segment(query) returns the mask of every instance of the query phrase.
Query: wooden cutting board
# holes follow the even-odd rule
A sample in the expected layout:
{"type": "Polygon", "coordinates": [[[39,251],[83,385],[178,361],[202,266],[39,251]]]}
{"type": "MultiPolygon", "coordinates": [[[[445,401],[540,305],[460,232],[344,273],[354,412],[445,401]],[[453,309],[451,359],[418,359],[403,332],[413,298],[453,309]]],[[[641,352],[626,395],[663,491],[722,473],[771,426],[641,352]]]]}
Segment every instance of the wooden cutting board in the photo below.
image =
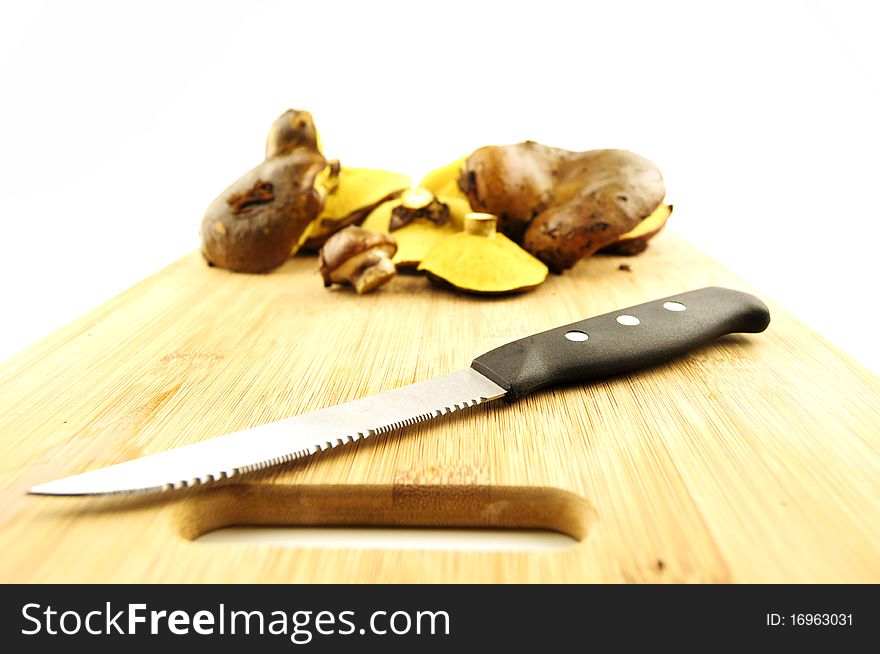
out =
{"type": "Polygon", "coordinates": [[[509,406],[498,402],[360,442],[215,488],[130,497],[53,498],[24,495],[34,484],[316,409],[466,367],[475,356],[515,338],[641,302],[712,284],[757,292],[673,234],[665,233],[636,258],[593,257],[529,294],[484,300],[434,289],[424,278],[403,276],[375,295],[360,297],[345,289],[324,290],[313,258],[297,258],[269,276],[238,275],[207,267],[194,252],[10,360],[0,368],[0,579],[4,582],[240,582],[584,582],[880,582],[880,381],[770,301],[772,323],[764,335],[730,336],[666,365],[593,384],[547,391],[509,406]],[[396,525],[530,527],[562,531],[579,539],[572,547],[548,552],[505,552],[314,549],[198,542],[194,538],[219,526],[242,525],[396,525]]]}

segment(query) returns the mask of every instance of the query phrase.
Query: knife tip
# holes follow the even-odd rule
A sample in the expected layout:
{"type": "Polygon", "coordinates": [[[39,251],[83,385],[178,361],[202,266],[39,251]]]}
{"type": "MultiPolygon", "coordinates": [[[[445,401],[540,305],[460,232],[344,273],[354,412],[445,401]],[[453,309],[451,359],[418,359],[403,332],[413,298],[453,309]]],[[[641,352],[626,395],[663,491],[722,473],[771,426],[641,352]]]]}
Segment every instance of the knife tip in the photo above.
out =
{"type": "Polygon", "coordinates": [[[67,495],[71,493],[67,492],[63,492],[63,490],[59,490],[55,482],[47,482],[49,483],[40,484],[32,487],[27,490],[27,494],[32,495],[67,495]]]}

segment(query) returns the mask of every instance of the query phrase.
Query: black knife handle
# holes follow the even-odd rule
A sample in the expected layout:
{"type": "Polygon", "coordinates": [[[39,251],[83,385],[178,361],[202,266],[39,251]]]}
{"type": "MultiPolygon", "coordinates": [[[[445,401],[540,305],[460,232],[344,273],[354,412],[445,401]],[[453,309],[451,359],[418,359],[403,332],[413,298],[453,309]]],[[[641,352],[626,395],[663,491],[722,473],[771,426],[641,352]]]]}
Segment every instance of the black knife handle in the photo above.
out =
{"type": "Polygon", "coordinates": [[[586,381],[652,365],[675,357],[726,334],[741,332],[756,333],[764,331],[770,322],[769,310],[762,301],[750,294],[720,287],[707,287],[605,314],[527,337],[499,347],[475,359],[471,367],[509,391],[505,397],[510,402],[541,388],[567,382],[586,381]]]}

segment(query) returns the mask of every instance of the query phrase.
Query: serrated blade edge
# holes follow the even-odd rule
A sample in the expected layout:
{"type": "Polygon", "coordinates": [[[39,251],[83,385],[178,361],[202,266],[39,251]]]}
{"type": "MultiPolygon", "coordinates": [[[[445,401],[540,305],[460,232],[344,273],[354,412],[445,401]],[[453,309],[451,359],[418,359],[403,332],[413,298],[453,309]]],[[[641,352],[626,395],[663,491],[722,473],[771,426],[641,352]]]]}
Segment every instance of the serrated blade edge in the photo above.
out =
{"type": "Polygon", "coordinates": [[[463,370],[299,416],[233,433],[35,486],[28,492],[43,495],[83,495],[159,491],[198,485],[239,475],[307,456],[326,449],[440,416],[504,396],[505,390],[472,368],[463,370]]]}

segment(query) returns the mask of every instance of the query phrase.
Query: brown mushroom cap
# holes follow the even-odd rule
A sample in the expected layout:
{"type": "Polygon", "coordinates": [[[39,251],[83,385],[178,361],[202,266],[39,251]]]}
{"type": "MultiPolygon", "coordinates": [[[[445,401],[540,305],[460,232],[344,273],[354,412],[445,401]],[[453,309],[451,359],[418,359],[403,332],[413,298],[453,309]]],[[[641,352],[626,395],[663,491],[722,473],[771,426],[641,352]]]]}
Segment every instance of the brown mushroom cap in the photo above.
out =
{"type": "Polygon", "coordinates": [[[596,150],[584,152],[572,152],[531,142],[516,145],[483,147],[474,152],[466,161],[460,183],[474,209],[499,215],[499,229],[557,271],[571,267],[578,259],[592,254],[632,229],[661,203],[665,194],[665,187],[659,169],[645,157],[623,150],[596,150]]]}
{"type": "Polygon", "coordinates": [[[324,159],[319,153],[301,149],[289,155],[269,160],[256,167],[224,191],[208,208],[201,225],[202,250],[205,257],[211,264],[236,271],[257,273],[266,272],[280,265],[289,258],[293,247],[308,225],[320,211],[322,200],[320,193],[314,188],[315,178],[325,165],[324,159]]]}
{"type": "Polygon", "coordinates": [[[210,264],[236,271],[257,273],[266,272],[284,263],[310,223],[318,216],[323,203],[323,197],[316,185],[316,178],[326,163],[317,146],[317,134],[310,115],[307,111],[288,110],[275,123],[270,131],[267,148],[270,157],[231,185],[213,201],[206,211],[201,225],[202,253],[210,264]]]}
{"type": "Polygon", "coordinates": [[[332,236],[324,245],[319,253],[320,270],[326,287],[335,282],[341,282],[349,279],[368,261],[375,263],[374,257],[370,256],[376,250],[381,251],[389,259],[396,253],[397,245],[393,237],[388,234],[376,232],[357,226],[349,226],[332,236]]]}
{"type": "Polygon", "coordinates": [[[577,153],[540,144],[533,141],[527,141],[516,145],[506,146],[487,146],[478,149],[467,158],[461,171],[460,186],[467,196],[474,211],[495,214],[498,218],[498,229],[514,240],[521,243],[525,231],[532,219],[548,205],[559,174],[559,166],[577,153]]]}

